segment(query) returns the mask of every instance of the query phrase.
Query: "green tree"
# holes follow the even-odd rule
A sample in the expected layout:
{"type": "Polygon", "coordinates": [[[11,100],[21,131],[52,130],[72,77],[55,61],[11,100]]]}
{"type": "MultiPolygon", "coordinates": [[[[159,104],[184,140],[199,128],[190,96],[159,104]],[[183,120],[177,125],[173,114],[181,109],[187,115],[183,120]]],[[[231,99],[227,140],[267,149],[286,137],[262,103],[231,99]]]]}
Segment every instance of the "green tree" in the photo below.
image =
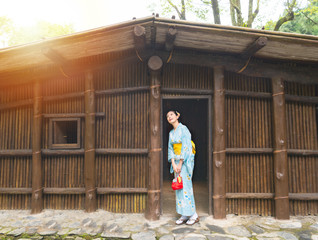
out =
{"type": "Polygon", "coordinates": [[[0,17],[0,47],[2,47],[6,46],[9,39],[12,34],[13,30],[13,25],[12,21],[8,18],[4,16],[0,17]]]}
{"type": "Polygon", "coordinates": [[[288,4],[284,14],[277,22],[273,21],[269,21],[265,26],[265,30],[270,30],[286,32],[292,32],[304,34],[314,35],[318,35],[318,0],[309,0],[307,6],[301,9],[297,8],[296,4],[297,3],[293,4],[293,0],[289,6],[288,4]]]}
{"type": "Polygon", "coordinates": [[[318,0],[311,0],[308,6],[302,9],[298,9],[295,13],[295,17],[293,21],[288,22],[282,25],[279,30],[285,32],[292,32],[311,35],[318,35],[318,0]]]}
{"type": "Polygon", "coordinates": [[[74,32],[74,28],[71,24],[63,25],[50,23],[45,21],[40,21],[35,25],[37,26],[15,28],[12,33],[9,42],[9,46],[23,44],[30,42],[41,40],[48,38],[53,37],[69,34],[74,32]]]}

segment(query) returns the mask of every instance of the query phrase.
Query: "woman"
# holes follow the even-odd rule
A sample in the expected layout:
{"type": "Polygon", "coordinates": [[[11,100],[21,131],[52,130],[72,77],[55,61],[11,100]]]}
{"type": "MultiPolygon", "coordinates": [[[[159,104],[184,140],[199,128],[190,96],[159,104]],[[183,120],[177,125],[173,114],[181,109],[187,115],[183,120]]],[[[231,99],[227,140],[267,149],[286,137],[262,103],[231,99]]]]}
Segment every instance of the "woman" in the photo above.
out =
{"type": "Polygon", "coordinates": [[[178,225],[185,223],[188,225],[192,225],[200,220],[196,212],[192,183],[192,179],[194,164],[194,152],[192,151],[191,134],[186,126],[179,122],[180,113],[176,111],[169,111],[167,114],[167,120],[173,127],[169,134],[168,153],[168,160],[171,164],[170,172],[173,173],[174,172],[176,176],[181,175],[183,182],[183,189],[174,191],[176,192],[176,212],[182,216],[176,221],[177,226],[178,225]]]}

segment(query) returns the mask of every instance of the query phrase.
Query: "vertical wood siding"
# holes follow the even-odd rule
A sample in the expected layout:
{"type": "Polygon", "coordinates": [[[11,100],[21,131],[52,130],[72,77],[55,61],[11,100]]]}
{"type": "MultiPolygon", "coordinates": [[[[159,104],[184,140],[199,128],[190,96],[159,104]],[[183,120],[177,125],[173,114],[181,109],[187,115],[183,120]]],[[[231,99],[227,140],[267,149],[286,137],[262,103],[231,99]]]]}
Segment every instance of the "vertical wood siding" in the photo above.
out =
{"type": "MultiPolygon", "coordinates": [[[[77,188],[84,187],[84,155],[62,155],[60,156],[42,156],[43,187],[48,188],[77,188]]],[[[71,93],[78,93],[84,91],[84,79],[81,75],[80,77],[64,78],[47,81],[43,82],[43,96],[56,96],[71,93]]],[[[84,202],[85,198],[84,194],[44,194],[44,208],[53,209],[84,209],[84,202]]],[[[69,98],[61,100],[48,101],[44,101],[43,106],[43,114],[50,114],[73,113],[84,113],[84,100],[81,96],[74,98],[69,98]]],[[[43,118],[42,149],[49,149],[49,118],[43,118]]],[[[81,122],[81,148],[83,148],[84,124],[84,120],[82,117],[81,122]]]]}
{"type": "MultiPolygon", "coordinates": [[[[29,150],[32,148],[31,143],[33,109],[32,105],[21,106],[8,109],[0,110],[0,150],[24,149],[29,150]]],[[[32,156],[18,157],[0,156],[0,188],[31,188],[32,167],[31,169],[32,156]]],[[[23,101],[33,98],[33,85],[31,84],[24,85],[5,88],[0,90],[0,104],[23,101]]],[[[0,194],[0,209],[30,209],[31,194],[0,194]]]]}
{"type": "MultiPolygon", "coordinates": [[[[287,129],[288,149],[295,149],[318,150],[317,129],[316,108],[315,104],[301,103],[289,101],[286,105],[287,129]]],[[[302,156],[288,155],[289,171],[289,193],[318,193],[318,156],[302,156]]],[[[292,200],[290,202],[290,214],[295,215],[313,215],[318,213],[318,201],[292,200]]],[[[317,96],[317,86],[313,85],[304,85],[296,83],[285,82],[285,88],[287,94],[302,96],[317,96]]]]}
{"type": "MultiPolygon", "coordinates": [[[[138,91],[134,92],[115,94],[103,94],[97,95],[96,103],[97,105],[97,112],[104,112],[106,117],[96,119],[96,149],[148,149],[148,114],[149,96],[148,91],[138,91]]],[[[145,154],[102,154],[96,156],[96,188],[147,188],[148,184],[148,156],[145,154]]],[[[96,76],[96,90],[105,90],[126,88],[144,86],[149,86],[146,65],[142,63],[130,64],[99,72],[96,76]]],[[[145,193],[110,193],[108,194],[102,194],[97,196],[97,203],[99,208],[114,212],[122,212],[139,213],[145,211],[147,196],[145,193]]]]}
{"type": "Polygon", "coordinates": [[[213,90],[213,69],[205,67],[201,67],[190,65],[172,64],[168,64],[164,66],[163,72],[162,87],[165,88],[174,88],[197,89],[208,89],[213,90]]]}
{"type": "MultiPolygon", "coordinates": [[[[226,123],[227,129],[226,144],[227,148],[272,148],[272,109],[271,100],[249,97],[242,97],[226,96],[226,123]]],[[[226,163],[226,192],[231,193],[274,193],[273,178],[273,159],[272,154],[227,154],[226,163]]],[[[272,199],[227,199],[227,213],[236,214],[244,214],[274,215],[274,203],[272,199]]],[[[230,90],[271,93],[271,88],[270,79],[250,77],[229,72],[225,73],[225,89],[230,90]]]]}

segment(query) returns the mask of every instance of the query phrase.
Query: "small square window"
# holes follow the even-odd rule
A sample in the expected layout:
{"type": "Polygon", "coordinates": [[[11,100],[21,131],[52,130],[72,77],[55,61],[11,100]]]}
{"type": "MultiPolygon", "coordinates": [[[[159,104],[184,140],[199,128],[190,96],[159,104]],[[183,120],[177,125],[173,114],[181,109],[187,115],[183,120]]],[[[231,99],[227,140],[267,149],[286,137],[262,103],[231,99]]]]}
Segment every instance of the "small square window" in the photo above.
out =
{"type": "Polygon", "coordinates": [[[49,145],[51,149],[59,149],[80,148],[80,118],[55,118],[50,120],[49,132],[50,131],[49,145]]]}

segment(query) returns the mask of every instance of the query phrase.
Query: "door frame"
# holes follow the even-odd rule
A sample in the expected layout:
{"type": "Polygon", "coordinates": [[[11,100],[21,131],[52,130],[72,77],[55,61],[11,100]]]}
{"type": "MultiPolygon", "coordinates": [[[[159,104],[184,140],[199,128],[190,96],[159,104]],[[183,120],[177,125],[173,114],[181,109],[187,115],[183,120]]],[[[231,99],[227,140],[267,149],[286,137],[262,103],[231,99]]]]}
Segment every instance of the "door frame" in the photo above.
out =
{"type": "MultiPolygon", "coordinates": [[[[207,147],[208,145],[208,153],[207,151],[208,157],[207,161],[208,169],[208,197],[209,195],[208,203],[209,201],[208,214],[212,215],[213,211],[212,206],[213,208],[213,181],[212,183],[213,177],[213,168],[212,170],[213,163],[212,152],[213,154],[212,135],[212,118],[213,107],[212,102],[212,96],[210,95],[192,95],[172,96],[168,96],[164,94],[162,94],[161,101],[161,110],[163,110],[163,101],[166,100],[178,100],[182,99],[186,100],[205,99],[209,100],[208,101],[207,107],[208,115],[207,113],[208,119],[207,118],[208,124],[208,134],[207,138],[208,140],[207,147]]],[[[164,162],[163,155],[163,150],[160,159],[161,159],[160,166],[160,190],[162,194],[163,177],[163,160],[164,162]]],[[[163,114],[162,112],[160,116],[161,134],[161,142],[162,150],[165,143],[163,137],[163,121],[166,119],[163,119],[163,114]]],[[[161,215],[163,210],[162,207],[162,195],[161,193],[160,195],[160,209],[161,215]]]]}

